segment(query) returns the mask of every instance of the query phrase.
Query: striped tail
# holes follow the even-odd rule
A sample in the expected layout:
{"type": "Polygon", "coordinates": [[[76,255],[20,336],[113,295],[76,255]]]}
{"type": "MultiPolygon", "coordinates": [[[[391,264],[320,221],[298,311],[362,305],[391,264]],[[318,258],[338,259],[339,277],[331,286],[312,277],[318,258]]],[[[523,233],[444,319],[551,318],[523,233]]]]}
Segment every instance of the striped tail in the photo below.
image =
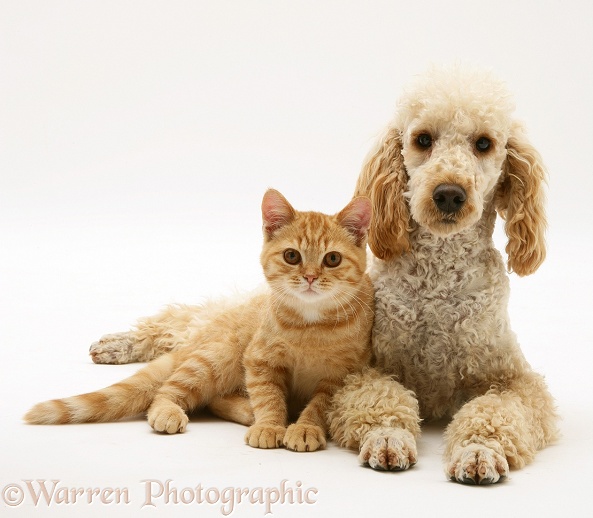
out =
{"type": "Polygon", "coordinates": [[[175,369],[175,360],[173,355],[167,354],[155,360],[132,376],[120,382],[98,391],[61,399],[46,401],[33,406],[24,417],[25,421],[31,424],[60,424],[113,421],[126,417],[134,416],[147,410],[159,388],[175,369]]]}

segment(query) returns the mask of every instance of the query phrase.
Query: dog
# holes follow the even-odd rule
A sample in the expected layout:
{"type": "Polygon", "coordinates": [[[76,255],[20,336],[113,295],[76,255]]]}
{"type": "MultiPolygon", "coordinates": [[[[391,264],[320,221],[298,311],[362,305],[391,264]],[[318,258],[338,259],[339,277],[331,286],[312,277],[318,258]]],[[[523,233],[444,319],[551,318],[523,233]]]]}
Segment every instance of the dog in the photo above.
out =
{"type": "Polygon", "coordinates": [[[494,484],[508,476],[509,468],[520,468],[533,459],[535,452],[557,439],[556,408],[542,376],[531,370],[520,349],[508,318],[509,279],[501,254],[495,249],[492,238],[497,213],[506,223],[508,270],[522,276],[534,273],[545,259],[544,167],[539,154],[527,140],[522,125],[513,118],[514,104],[504,84],[487,72],[456,66],[430,69],[401,97],[395,117],[367,159],[358,180],[355,195],[369,196],[374,205],[369,244],[375,258],[369,270],[376,289],[376,313],[373,334],[374,368],[350,377],[336,397],[329,417],[331,436],[341,445],[359,449],[361,462],[375,469],[404,470],[417,461],[416,441],[422,420],[452,418],[445,432],[445,473],[453,481],[470,484],[494,484]]]}

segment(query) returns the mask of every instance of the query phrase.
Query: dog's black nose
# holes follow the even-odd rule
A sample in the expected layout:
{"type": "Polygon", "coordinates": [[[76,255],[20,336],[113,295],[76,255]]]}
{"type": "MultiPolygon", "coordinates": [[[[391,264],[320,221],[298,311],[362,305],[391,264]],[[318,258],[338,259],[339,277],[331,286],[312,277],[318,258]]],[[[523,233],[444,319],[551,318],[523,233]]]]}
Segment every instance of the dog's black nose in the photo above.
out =
{"type": "Polygon", "coordinates": [[[433,190],[433,200],[438,209],[447,214],[452,214],[458,212],[463,206],[467,198],[465,190],[460,186],[453,184],[440,184],[433,190]]]}

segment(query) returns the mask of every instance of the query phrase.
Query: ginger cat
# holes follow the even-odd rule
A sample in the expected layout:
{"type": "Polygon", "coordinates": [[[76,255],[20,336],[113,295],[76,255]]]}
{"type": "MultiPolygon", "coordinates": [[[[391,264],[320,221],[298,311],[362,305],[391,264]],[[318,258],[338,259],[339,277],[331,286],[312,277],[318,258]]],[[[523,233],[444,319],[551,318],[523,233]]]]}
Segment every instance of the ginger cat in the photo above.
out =
{"type": "Polygon", "coordinates": [[[262,448],[286,447],[296,451],[313,451],[324,447],[327,429],[326,412],[334,393],[348,373],[362,369],[370,360],[370,337],[373,320],[373,286],[366,274],[366,241],[371,215],[371,204],[367,198],[355,198],[337,215],[329,216],[315,212],[298,212],[275,189],[265,192],[262,204],[264,239],[261,261],[269,289],[242,302],[210,304],[203,307],[171,306],[155,317],[141,320],[134,331],[105,336],[90,349],[96,363],[120,363],[155,359],[134,375],[111,386],[95,392],[37,404],[24,416],[27,422],[37,424],[56,424],[110,421],[147,412],[149,424],[158,432],[175,433],[185,431],[188,420],[186,412],[207,406],[215,414],[250,426],[244,440],[251,446],[262,448]],[[290,416],[299,411],[297,422],[286,428],[290,416]]]}

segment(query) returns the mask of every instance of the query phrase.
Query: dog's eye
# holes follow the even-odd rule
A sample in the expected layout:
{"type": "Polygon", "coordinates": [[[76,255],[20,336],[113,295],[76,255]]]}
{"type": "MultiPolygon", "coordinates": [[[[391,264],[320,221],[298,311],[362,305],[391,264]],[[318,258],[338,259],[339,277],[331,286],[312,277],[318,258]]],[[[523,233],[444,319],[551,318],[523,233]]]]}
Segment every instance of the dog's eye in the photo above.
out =
{"type": "Polygon", "coordinates": [[[286,250],[285,250],[283,255],[286,262],[291,265],[295,265],[300,263],[301,261],[301,254],[296,250],[292,249],[288,249],[286,250]]]}
{"type": "Polygon", "coordinates": [[[431,135],[426,133],[421,133],[423,134],[418,135],[416,139],[417,144],[421,147],[427,149],[432,146],[432,139],[431,135]]]}
{"type": "Polygon", "coordinates": [[[490,149],[491,145],[491,140],[485,137],[481,137],[476,141],[475,145],[477,150],[481,152],[484,152],[490,149]]]}

